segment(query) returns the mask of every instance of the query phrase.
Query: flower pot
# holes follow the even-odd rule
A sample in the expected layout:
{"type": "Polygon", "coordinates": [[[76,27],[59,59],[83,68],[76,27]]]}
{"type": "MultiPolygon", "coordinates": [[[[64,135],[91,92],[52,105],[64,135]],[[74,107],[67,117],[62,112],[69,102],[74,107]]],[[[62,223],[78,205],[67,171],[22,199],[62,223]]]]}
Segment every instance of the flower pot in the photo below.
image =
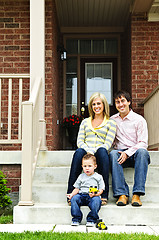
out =
{"type": "Polygon", "coordinates": [[[69,141],[72,145],[72,150],[76,150],[77,148],[77,137],[79,129],[79,126],[70,126],[72,127],[67,127],[69,137],[69,141]]]}

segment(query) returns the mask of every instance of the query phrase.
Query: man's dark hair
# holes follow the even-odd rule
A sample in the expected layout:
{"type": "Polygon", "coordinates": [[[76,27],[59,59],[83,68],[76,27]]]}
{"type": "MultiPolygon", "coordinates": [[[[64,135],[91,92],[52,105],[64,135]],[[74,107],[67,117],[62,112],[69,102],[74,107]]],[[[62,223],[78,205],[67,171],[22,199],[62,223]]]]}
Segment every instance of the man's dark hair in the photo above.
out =
{"type": "Polygon", "coordinates": [[[131,98],[129,93],[123,90],[121,90],[117,92],[114,94],[114,100],[118,98],[121,98],[122,96],[125,97],[128,102],[131,102],[131,98]]]}

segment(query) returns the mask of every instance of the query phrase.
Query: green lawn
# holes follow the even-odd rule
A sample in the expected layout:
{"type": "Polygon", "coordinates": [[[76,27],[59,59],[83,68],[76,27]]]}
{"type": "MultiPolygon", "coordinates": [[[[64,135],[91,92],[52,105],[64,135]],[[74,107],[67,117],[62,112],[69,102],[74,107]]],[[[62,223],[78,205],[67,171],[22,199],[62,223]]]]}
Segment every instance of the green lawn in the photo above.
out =
{"type": "Polygon", "coordinates": [[[13,223],[13,215],[6,215],[8,216],[3,215],[1,216],[0,217],[0,224],[8,224],[13,223]]]}
{"type": "Polygon", "coordinates": [[[43,232],[34,232],[36,233],[29,232],[25,232],[23,233],[0,233],[0,240],[17,240],[21,239],[24,240],[28,239],[35,240],[33,239],[43,240],[47,239],[47,240],[51,239],[52,240],[59,240],[57,239],[66,240],[89,240],[87,239],[96,240],[113,240],[117,239],[122,240],[155,240],[159,239],[159,236],[150,235],[144,234],[118,234],[98,233],[63,233],[43,232]]]}

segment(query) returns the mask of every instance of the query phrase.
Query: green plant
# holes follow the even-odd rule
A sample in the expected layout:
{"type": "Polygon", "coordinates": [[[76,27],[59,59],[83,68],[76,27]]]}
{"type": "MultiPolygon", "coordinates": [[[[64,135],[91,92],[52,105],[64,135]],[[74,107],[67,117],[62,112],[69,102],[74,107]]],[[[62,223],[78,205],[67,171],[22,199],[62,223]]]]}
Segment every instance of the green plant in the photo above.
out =
{"type": "Polygon", "coordinates": [[[66,128],[74,126],[79,126],[81,122],[83,119],[83,118],[80,114],[80,116],[74,114],[72,115],[68,116],[70,117],[65,117],[62,122],[62,126],[66,128]]]}
{"type": "Polygon", "coordinates": [[[9,224],[13,223],[13,215],[9,215],[5,216],[6,215],[1,215],[0,218],[0,224],[9,224]]]}
{"type": "Polygon", "coordinates": [[[4,172],[0,171],[0,209],[3,210],[7,207],[9,207],[12,203],[12,201],[11,201],[9,196],[6,194],[8,194],[10,189],[6,186],[7,182],[8,181],[4,178],[7,177],[2,173],[4,172]]]}

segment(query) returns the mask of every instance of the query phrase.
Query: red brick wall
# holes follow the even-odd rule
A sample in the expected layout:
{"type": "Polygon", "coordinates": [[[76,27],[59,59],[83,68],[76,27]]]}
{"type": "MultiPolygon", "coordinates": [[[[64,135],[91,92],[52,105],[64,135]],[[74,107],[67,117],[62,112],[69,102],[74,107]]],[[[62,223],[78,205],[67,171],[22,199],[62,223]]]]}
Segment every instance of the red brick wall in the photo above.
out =
{"type": "MultiPolygon", "coordinates": [[[[0,3],[0,73],[29,73],[30,69],[29,67],[30,63],[30,0],[2,0],[0,3]]],[[[60,44],[60,40],[57,22],[55,3],[54,0],[46,0],[45,3],[46,10],[45,14],[46,18],[46,66],[45,70],[46,74],[45,79],[46,84],[45,86],[46,100],[45,104],[46,116],[45,114],[47,131],[47,144],[48,150],[60,149],[62,141],[60,141],[61,130],[59,125],[57,125],[57,120],[60,120],[62,116],[62,109],[60,109],[62,100],[61,86],[62,84],[59,76],[59,72],[61,68],[59,58],[57,51],[57,45],[60,44]]],[[[17,80],[13,87],[13,92],[16,96],[13,96],[12,123],[13,129],[12,134],[13,138],[17,138],[17,133],[18,99],[16,95],[18,88],[17,80]]],[[[1,138],[7,138],[7,108],[8,100],[6,94],[3,98],[4,103],[2,106],[2,121],[4,125],[1,138]]],[[[0,150],[21,150],[21,145],[0,145],[0,150]]],[[[24,93],[23,101],[29,99],[29,82],[25,82],[23,88],[23,95],[24,93]]],[[[6,88],[9,84],[4,79],[2,88],[6,88]]],[[[2,93],[7,93],[7,89],[5,92],[2,93]]]]}
{"type": "Polygon", "coordinates": [[[158,80],[159,58],[159,26],[158,22],[148,22],[144,16],[139,15],[139,16],[132,16],[131,29],[132,29],[131,33],[131,37],[132,51],[131,50],[132,58],[132,92],[133,104],[133,108],[137,113],[143,114],[143,108],[141,105],[142,102],[148,95],[158,84],[158,80]]]}
{"type": "MultiPolygon", "coordinates": [[[[9,74],[15,73],[16,74],[20,73],[21,74],[29,73],[30,57],[30,17],[29,8],[30,8],[28,0],[19,0],[15,1],[11,0],[2,0],[0,3],[0,57],[0,73],[9,74]]],[[[12,130],[11,135],[13,139],[18,139],[18,124],[19,104],[19,100],[18,96],[19,90],[19,79],[14,79],[12,87],[12,99],[13,103],[12,110],[12,130]]],[[[3,124],[3,128],[1,130],[1,138],[6,140],[8,133],[7,134],[8,123],[8,118],[7,120],[8,112],[8,79],[2,79],[2,103],[1,120],[3,124]]],[[[29,79],[23,79],[23,101],[29,100],[29,79]]],[[[21,150],[21,144],[17,144],[11,145],[0,145],[0,150],[21,150]]]]}
{"type": "Polygon", "coordinates": [[[18,192],[19,190],[19,186],[21,183],[21,165],[0,165],[0,169],[6,176],[7,182],[8,180],[7,187],[9,187],[11,189],[10,192],[18,192]]]}
{"type": "Polygon", "coordinates": [[[53,1],[47,0],[46,3],[46,70],[46,85],[45,83],[46,89],[46,100],[45,104],[46,104],[45,110],[46,114],[45,113],[46,123],[46,137],[48,150],[55,150],[62,149],[62,140],[60,139],[60,135],[62,139],[62,136],[60,126],[61,125],[57,125],[57,120],[61,120],[62,115],[61,102],[63,99],[61,92],[61,87],[62,81],[60,77],[61,62],[59,60],[59,55],[57,51],[57,47],[60,43],[60,35],[58,27],[57,20],[55,4],[54,0],[53,1]]]}
{"type": "MultiPolygon", "coordinates": [[[[0,3],[0,73],[29,73],[30,69],[29,67],[30,63],[30,11],[29,0],[2,0],[0,3]]],[[[62,82],[60,79],[59,73],[62,67],[57,51],[57,45],[60,44],[60,40],[56,16],[55,4],[54,0],[45,0],[46,12],[45,11],[46,20],[46,66],[45,70],[46,74],[45,79],[46,84],[45,88],[46,97],[45,101],[46,107],[46,115],[45,115],[47,130],[47,144],[48,150],[58,149],[62,148],[60,138],[61,131],[60,126],[56,124],[58,119],[59,121],[62,116],[62,110],[61,105],[63,99],[61,90],[62,82]]],[[[8,185],[11,189],[11,191],[19,191],[21,165],[0,165],[1,170],[4,172],[8,181],[8,185]]],[[[2,132],[1,138],[5,139],[7,136],[7,110],[8,99],[6,96],[8,83],[6,80],[2,80],[3,95],[2,98],[2,121],[4,125],[2,132]]],[[[18,80],[15,80],[13,87],[13,97],[12,120],[12,125],[14,128],[12,132],[13,138],[17,138],[18,105],[17,90],[18,92],[18,80]]],[[[29,96],[29,80],[24,80],[23,89],[23,101],[28,100],[29,96]]],[[[0,150],[21,150],[21,145],[17,144],[12,145],[0,145],[0,150]]]]}
{"type": "Polygon", "coordinates": [[[1,58],[0,65],[0,73],[29,73],[29,56],[30,52],[29,51],[30,47],[29,46],[30,42],[29,41],[30,37],[29,32],[30,25],[29,12],[29,1],[23,0],[15,0],[17,1],[9,0],[2,0],[0,3],[0,54],[1,58]]]}

